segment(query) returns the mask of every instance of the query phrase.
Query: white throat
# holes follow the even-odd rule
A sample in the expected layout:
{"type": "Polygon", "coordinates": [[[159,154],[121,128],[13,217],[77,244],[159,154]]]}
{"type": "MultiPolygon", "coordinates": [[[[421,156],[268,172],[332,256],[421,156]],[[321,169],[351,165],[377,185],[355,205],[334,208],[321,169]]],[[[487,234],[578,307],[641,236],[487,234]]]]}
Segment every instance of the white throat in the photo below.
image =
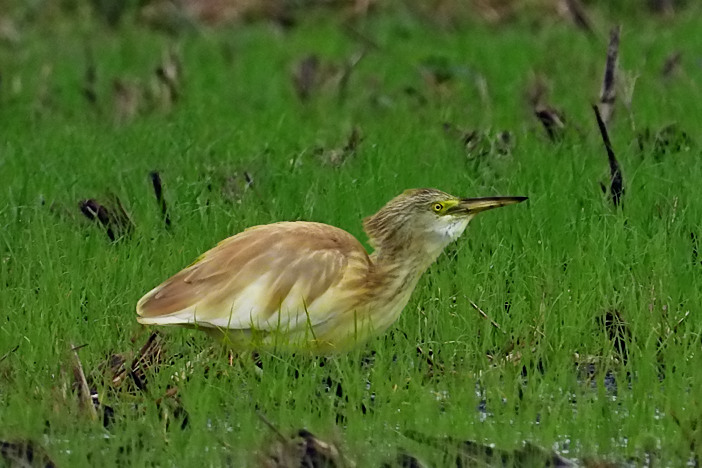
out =
{"type": "Polygon", "coordinates": [[[441,231],[444,237],[448,239],[447,244],[456,240],[463,234],[468,225],[470,218],[457,218],[445,226],[441,231]]]}
{"type": "Polygon", "coordinates": [[[447,245],[456,240],[463,234],[469,224],[470,218],[468,217],[461,218],[454,218],[449,220],[442,226],[437,229],[436,228],[429,233],[431,241],[429,244],[429,256],[436,258],[440,254],[447,245]]]}

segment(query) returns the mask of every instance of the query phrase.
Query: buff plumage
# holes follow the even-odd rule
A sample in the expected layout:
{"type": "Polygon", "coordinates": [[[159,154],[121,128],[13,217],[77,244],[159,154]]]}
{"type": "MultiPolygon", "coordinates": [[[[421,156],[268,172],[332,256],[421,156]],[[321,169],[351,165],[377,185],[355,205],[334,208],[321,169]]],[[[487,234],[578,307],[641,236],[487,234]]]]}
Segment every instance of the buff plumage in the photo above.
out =
{"type": "Polygon", "coordinates": [[[416,189],[407,191],[390,201],[377,213],[364,221],[364,227],[375,252],[369,255],[359,241],[350,234],[336,227],[313,222],[282,222],[250,228],[221,242],[192,264],[146,294],[137,304],[138,321],[144,324],[189,326],[200,328],[223,339],[236,349],[253,348],[308,350],[316,354],[344,351],[387,329],[397,320],[422,274],[434,261],[448,243],[460,237],[470,220],[477,212],[522,201],[525,197],[503,197],[460,199],[435,189],[416,189]]]}

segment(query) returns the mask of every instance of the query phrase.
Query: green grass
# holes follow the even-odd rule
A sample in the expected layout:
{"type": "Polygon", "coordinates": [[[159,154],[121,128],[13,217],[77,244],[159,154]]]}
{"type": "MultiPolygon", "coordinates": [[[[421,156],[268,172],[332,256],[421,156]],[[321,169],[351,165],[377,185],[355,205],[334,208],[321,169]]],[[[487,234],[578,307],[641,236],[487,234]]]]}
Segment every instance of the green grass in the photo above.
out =
{"type": "Polygon", "coordinates": [[[370,17],[355,26],[379,45],[365,56],[351,74],[346,100],[340,103],[333,83],[323,87],[305,104],[296,97],[290,76],[300,58],[315,52],[324,63],[341,64],[363,46],[344,33],[338,20],[312,15],[288,32],[264,23],[187,33],[175,39],[130,23],[108,32],[92,21],[26,24],[19,44],[1,46],[0,141],[0,357],[18,345],[0,364],[0,440],[30,439],[44,446],[59,466],[164,465],[193,466],[254,464],[257,451],[276,438],[255,413],[256,408],[286,434],[302,427],[339,444],[359,466],[376,466],[402,448],[439,467],[453,461],[440,450],[405,437],[407,431],[486,443],[511,451],[526,441],[575,456],[642,461],[645,454],[669,466],[686,462],[700,442],[702,256],[695,258],[692,235],[702,243],[701,150],[697,130],[702,126],[699,10],[668,20],[623,20],[620,68],[637,79],[630,112],[619,102],[610,131],[627,185],[623,209],[614,210],[598,184],[609,180],[606,156],[590,107],[598,98],[606,45],[559,21],[496,27],[474,25],[449,32],[406,15],[370,17]],[[137,352],[149,334],[135,319],[134,305],[144,293],[222,239],[254,224],[303,219],[341,226],[365,242],[360,222],[403,189],[432,186],[462,196],[529,195],[529,203],[481,215],[423,278],[399,321],[388,333],[356,351],[326,360],[262,354],[264,372],[259,378],[240,365],[229,366],[225,351],[205,336],[190,330],[163,329],[165,363],[150,375],[146,392],[114,392],[98,368],[110,353],[137,352]],[[148,82],[164,51],[175,43],[185,70],[181,98],[170,110],[145,111],[127,123],[113,122],[112,80],[119,77],[148,82]],[[131,236],[111,244],[102,230],[82,217],[76,205],[84,198],[106,200],[110,193],[120,197],[136,226],[131,236]],[[72,390],[70,345],[87,345],[78,352],[104,403],[115,408],[115,420],[107,429],[81,412],[72,390]],[[561,142],[551,143],[525,103],[525,89],[535,72],[546,75],[551,91],[547,101],[566,113],[568,128],[561,142]],[[489,135],[510,131],[514,145],[508,153],[471,154],[441,126],[446,122],[489,135]],[[355,125],[364,137],[355,154],[338,168],[322,163],[318,148],[342,148],[355,125]],[[623,363],[600,318],[615,309],[626,323],[628,360],[623,363]],[[95,57],[99,111],[81,96],[87,42],[95,57]],[[438,88],[425,83],[418,65],[436,58],[448,64],[454,78],[438,88]],[[656,146],[653,136],[639,148],[636,136],[647,130],[653,135],[668,124],[691,137],[681,145],[656,146]],[[160,170],[173,225],[165,230],[147,174],[160,170]],[[155,403],[173,385],[189,418],[186,428],[155,403]],[[664,59],[677,49],[683,53],[680,70],[667,81],[659,76],[664,59]],[[253,189],[236,192],[245,170],[254,178],[253,189]],[[498,331],[470,305],[472,300],[502,327],[498,331]],[[576,366],[595,361],[592,377],[576,366]],[[434,366],[416,351],[433,350],[434,366]],[[336,382],[342,382],[344,397],[336,396],[336,382]],[[606,383],[616,378],[616,393],[606,383]],[[487,94],[475,83],[485,81],[487,94]]]}

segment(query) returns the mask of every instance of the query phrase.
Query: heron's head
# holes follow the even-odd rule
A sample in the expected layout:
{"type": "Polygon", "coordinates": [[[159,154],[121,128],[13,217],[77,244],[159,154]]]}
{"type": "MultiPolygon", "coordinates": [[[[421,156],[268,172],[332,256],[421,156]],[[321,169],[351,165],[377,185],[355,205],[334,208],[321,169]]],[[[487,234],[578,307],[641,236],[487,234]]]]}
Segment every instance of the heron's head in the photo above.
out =
{"type": "Polygon", "coordinates": [[[479,212],[524,201],[526,197],[459,198],[436,189],[410,189],[389,201],[380,211],[364,220],[364,228],[374,248],[389,251],[401,250],[406,247],[422,250],[430,256],[438,255],[445,246],[462,235],[470,220],[479,212]]]}

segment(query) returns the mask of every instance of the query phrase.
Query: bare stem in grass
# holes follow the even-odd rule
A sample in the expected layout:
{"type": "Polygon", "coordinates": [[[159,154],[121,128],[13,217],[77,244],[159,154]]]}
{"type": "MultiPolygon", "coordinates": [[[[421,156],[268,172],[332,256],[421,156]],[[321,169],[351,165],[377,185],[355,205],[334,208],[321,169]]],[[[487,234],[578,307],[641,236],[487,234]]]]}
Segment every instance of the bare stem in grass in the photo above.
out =
{"type": "Polygon", "coordinates": [[[562,0],[561,3],[563,10],[569,15],[576,26],[580,29],[588,34],[589,36],[594,37],[595,33],[587,14],[585,8],[579,0],[562,0]]]}
{"type": "Polygon", "coordinates": [[[616,71],[618,59],[619,42],[621,26],[617,24],[610,32],[610,37],[607,52],[607,56],[604,75],[600,93],[599,108],[603,120],[605,124],[609,122],[612,116],[614,108],[614,104],[616,99],[616,89],[615,85],[616,77],[616,71]]]}
{"type": "Polygon", "coordinates": [[[469,302],[474,309],[479,312],[482,317],[490,322],[495,328],[499,330],[503,333],[505,333],[501,328],[499,324],[492,319],[475,303],[472,300],[468,299],[469,302]]]}
{"type": "Polygon", "coordinates": [[[110,224],[110,217],[106,208],[95,200],[90,199],[79,202],[79,207],[82,213],[90,220],[97,220],[105,229],[107,235],[111,241],[115,241],[116,237],[114,232],[110,224]]]}
{"type": "Polygon", "coordinates": [[[544,107],[535,109],[535,114],[544,127],[551,141],[557,141],[561,138],[565,125],[564,120],[555,109],[546,106],[544,107]]]}
{"type": "Polygon", "coordinates": [[[304,102],[308,100],[316,88],[319,80],[320,64],[319,58],[314,54],[306,57],[299,62],[293,77],[294,85],[299,99],[304,102]]]}
{"type": "Polygon", "coordinates": [[[565,128],[565,118],[562,112],[551,106],[548,102],[549,87],[545,77],[537,73],[527,86],[525,96],[531,112],[537,117],[543,126],[550,140],[553,142],[559,141],[563,135],[565,128]]]}
{"type": "Polygon", "coordinates": [[[614,153],[607,129],[606,125],[602,119],[600,112],[597,105],[592,105],[598,125],[607,153],[609,162],[611,178],[610,185],[610,195],[615,207],[620,206],[624,192],[624,186],[622,173],[618,162],[614,153]]]}
{"type": "Polygon", "coordinates": [[[346,23],[342,25],[342,31],[348,36],[352,39],[362,44],[365,52],[371,50],[375,51],[382,50],[380,46],[376,41],[354,27],[350,23],[346,23]]]}
{"type": "Polygon", "coordinates": [[[316,152],[323,163],[333,167],[340,167],[355,154],[358,147],[363,140],[362,132],[359,126],[354,126],[344,146],[326,150],[322,148],[317,149],[316,152]]]}
{"type": "Polygon", "coordinates": [[[171,227],[171,222],[169,214],[167,208],[165,199],[163,195],[162,183],[159,171],[153,171],[149,174],[151,179],[156,199],[159,205],[164,222],[167,228],[171,227]]]}
{"type": "Polygon", "coordinates": [[[677,333],[678,331],[678,329],[682,324],[688,317],[690,314],[690,310],[686,311],[682,318],[680,318],[673,328],[673,333],[677,333]]]}
{"type": "Polygon", "coordinates": [[[7,352],[1,357],[0,358],[0,362],[2,362],[6,359],[19,348],[19,345],[15,345],[14,347],[7,352]]]}
{"type": "Polygon", "coordinates": [[[157,332],[153,332],[148,339],[132,362],[129,370],[129,374],[137,388],[142,391],[145,391],[148,380],[148,370],[153,367],[158,365],[162,360],[162,346],[160,336],[157,332]]]}
{"type": "Polygon", "coordinates": [[[287,439],[273,423],[260,411],[256,410],[256,414],[259,419],[272,431],[281,442],[286,443],[287,439]]]}
{"type": "Polygon", "coordinates": [[[90,105],[97,106],[97,72],[93,53],[91,48],[87,47],[85,52],[86,56],[86,67],[84,75],[84,83],[82,89],[83,95],[90,105]]]}
{"type": "Polygon", "coordinates": [[[351,75],[353,71],[366,54],[366,50],[361,50],[363,51],[358,52],[349,58],[344,65],[343,72],[339,81],[338,90],[338,100],[341,105],[346,100],[349,80],[351,75]]]}
{"type": "Polygon", "coordinates": [[[71,345],[72,364],[74,379],[74,387],[76,387],[79,404],[82,410],[87,412],[88,416],[93,420],[97,420],[97,412],[93,402],[91,392],[86,379],[81,361],[77,351],[84,346],[77,346],[71,345]]]}
{"type": "Polygon", "coordinates": [[[83,200],[79,202],[79,207],[84,216],[92,221],[97,221],[104,229],[109,239],[113,242],[123,237],[127,237],[131,234],[134,228],[134,224],[120,199],[116,195],[112,194],[109,198],[109,203],[104,205],[93,199],[83,200]]]}
{"type": "Polygon", "coordinates": [[[680,67],[682,59],[682,52],[678,51],[675,51],[665,59],[661,72],[662,77],[667,80],[671,78],[680,67]]]}
{"type": "Polygon", "coordinates": [[[695,265],[698,263],[699,249],[699,244],[696,236],[694,231],[692,231],[691,233],[690,231],[690,236],[692,244],[692,264],[695,265]]]}
{"type": "Polygon", "coordinates": [[[182,64],[179,55],[175,49],[170,49],[164,56],[161,63],[156,67],[155,72],[157,79],[165,86],[166,92],[164,99],[167,106],[175,104],[180,98],[180,84],[182,72],[182,64]]]}

